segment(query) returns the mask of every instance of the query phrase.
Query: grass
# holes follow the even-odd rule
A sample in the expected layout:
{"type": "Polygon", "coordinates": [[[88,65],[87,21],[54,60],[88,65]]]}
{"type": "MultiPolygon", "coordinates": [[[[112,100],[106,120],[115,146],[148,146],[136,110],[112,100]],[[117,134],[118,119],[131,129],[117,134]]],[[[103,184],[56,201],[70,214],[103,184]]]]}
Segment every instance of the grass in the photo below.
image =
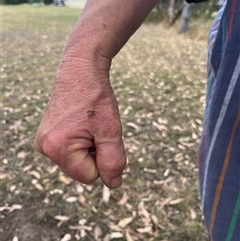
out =
{"type": "Polygon", "coordinates": [[[2,34],[3,38],[3,59],[1,68],[3,109],[1,124],[3,137],[1,185],[2,199],[1,207],[11,207],[16,203],[22,207],[11,212],[6,208],[1,217],[3,224],[1,232],[4,241],[15,236],[25,241],[22,230],[26,230],[26,224],[32,224],[32,231],[25,231],[34,240],[61,240],[66,234],[71,235],[71,240],[108,240],[116,234],[123,236],[113,240],[186,241],[207,241],[199,204],[198,189],[198,174],[196,154],[200,137],[203,114],[203,103],[205,92],[205,72],[207,27],[191,30],[186,36],[177,36],[175,27],[169,30],[162,24],[144,24],[113,61],[111,73],[111,81],[118,100],[123,126],[123,135],[129,161],[124,173],[124,182],[121,188],[111,191],[108,204],[102,200],[103,188],[99,181],[92,185],[82,185],[66,177],[46,158],[35,152],[32,145],[35,133],[51,91],[55,73],[60,62],[67,38],[79,15],[79,10],[65,8],[18,6],[3,6],[2,34]],[[128,217],[133,217],[128,224],[120,224],[126,222],[128,217]],[[53,237],[47,235],[50,227],[53,237]],[[59,216],[66,217],[65,221],[59,220],[59,216]]]}

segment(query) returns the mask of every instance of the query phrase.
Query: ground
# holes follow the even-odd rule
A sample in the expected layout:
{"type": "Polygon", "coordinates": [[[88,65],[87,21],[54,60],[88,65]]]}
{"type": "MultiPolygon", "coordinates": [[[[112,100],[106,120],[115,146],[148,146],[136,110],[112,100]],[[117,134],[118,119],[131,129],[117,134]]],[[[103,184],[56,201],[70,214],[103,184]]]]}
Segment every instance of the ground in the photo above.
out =
{"type": "Polygon", "coordinates": [[[206,74],[206,41],[207,35],[206,26],[192,30],[185,36],[177,36],[175,28],[169,30],[163,23],[145,23],[128,43],[114,60],[111,71],[111,81],[118,100],[122,120],[124,141],[128,157],[128,164],[124,172],[124,179],[122,187],[116,190],[109,190],[99,181],[92,185],[83,185],[68,178],[49,160],[35,151],[32,144],[36,130],[47,102],[50,95],[55,73],[60,62],[67,38],[78,17],[80,10],[54,7],[3,6],[2,34],[3,38],[3,57],[1,68],[3,109],[1,124],[2,139],[1,178],[0,189],[2,194],[0,210],[2,211],[0,233],[1,241],[34,241],[101,240],[136,241],[140,240],[159,241],[207,241],[201,213],[198,188],[197,147],[199,143],[204,109],[206,74]]]}

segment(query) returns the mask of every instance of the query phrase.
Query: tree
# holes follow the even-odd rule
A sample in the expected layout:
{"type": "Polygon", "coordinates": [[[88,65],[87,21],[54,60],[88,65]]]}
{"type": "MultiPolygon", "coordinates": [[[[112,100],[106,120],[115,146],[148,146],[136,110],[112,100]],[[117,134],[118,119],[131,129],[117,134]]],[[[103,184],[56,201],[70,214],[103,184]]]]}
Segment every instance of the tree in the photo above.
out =
{"type": "Polygon", "coordinates": [[[185,2],[183,8],[181,16],[180,25],[179,34],[185,33],[188,29],[189,28],[189,24],[190,18],[192,14],[194,6],[194,3],[190,4],[189,4],[185,2]]]}
{"type": "Polygon", "coordinates": [[[168,22],[170,26],[172,23],[173,23],[175,10],[175,6],[176,0],[171,0],[169,1],[168,14],[168,22]]]}

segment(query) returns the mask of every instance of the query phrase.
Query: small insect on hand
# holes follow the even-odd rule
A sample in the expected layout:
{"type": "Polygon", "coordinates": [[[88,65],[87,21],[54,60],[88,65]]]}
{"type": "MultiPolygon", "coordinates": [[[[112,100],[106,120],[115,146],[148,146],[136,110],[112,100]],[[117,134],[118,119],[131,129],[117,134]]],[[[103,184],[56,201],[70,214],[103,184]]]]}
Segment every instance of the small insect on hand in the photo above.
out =
{"type": "Polygon", "coordinates": [[[96,115],[98,113],[96,111],[92,110],[88,110],[86,113],[88,114],[88,118],[90,118],[96,115]]]}

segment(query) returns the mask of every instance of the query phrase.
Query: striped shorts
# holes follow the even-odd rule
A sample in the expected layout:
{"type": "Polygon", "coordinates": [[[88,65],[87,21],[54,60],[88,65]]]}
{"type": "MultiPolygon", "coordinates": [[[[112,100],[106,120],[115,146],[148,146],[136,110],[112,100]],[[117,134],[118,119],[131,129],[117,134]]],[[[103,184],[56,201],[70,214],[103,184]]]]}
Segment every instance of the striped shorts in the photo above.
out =
{"type": "Polygon", "coordinates": [[[202,206],[206,227],[211,241],[240,241],[240,0],[228,0],[218,13],[210,30],[208,48],[208,77],[206,103],[206,108],[201,141],[198,152],[200,191],[202,206]]]}

